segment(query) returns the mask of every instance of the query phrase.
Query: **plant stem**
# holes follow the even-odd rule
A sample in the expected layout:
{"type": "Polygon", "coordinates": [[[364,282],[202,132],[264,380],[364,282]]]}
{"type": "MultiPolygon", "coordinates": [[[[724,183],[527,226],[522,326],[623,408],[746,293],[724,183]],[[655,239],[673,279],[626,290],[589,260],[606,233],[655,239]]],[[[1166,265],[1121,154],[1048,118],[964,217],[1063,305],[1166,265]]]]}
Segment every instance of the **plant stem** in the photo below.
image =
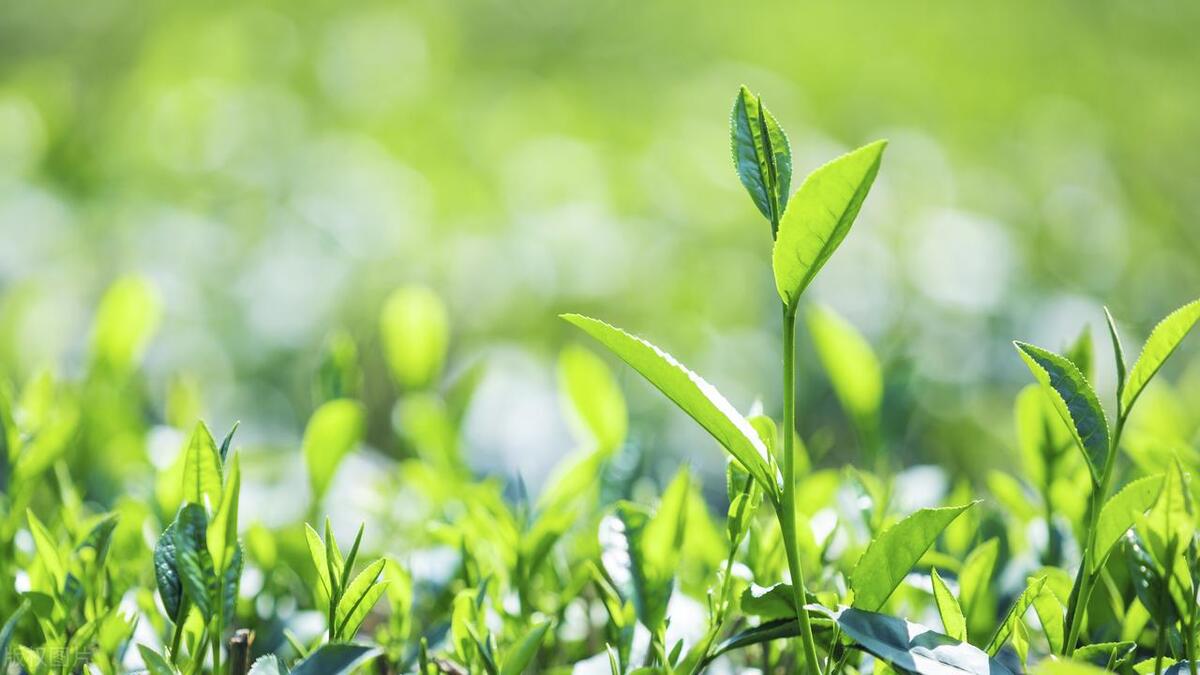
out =
{"type": "Polygon", "coordinates": [[[795,312],[785,307],[783,314],[783,348],[784,352],[783,383],[783,479],[782,502],[779,507],[779,517],[786,555],[792,582],[793,593],[808,672],[822,675],[808,611],[805,606],[806,589],[797,546],[796,525],[794,440],[795,424],[795,312]]]}
{"type": "Polygon", "coordinates": [[[1118,414],[1118,419],[1111,439],[1109,448],[1099,483],[1093,490],[1084,548],[1082,552],[1080,569],[1078,573],[1067,611],[1068,633],[1063,648],[1063,656],[1068,657],[1073,655],[1095,580],[1101,571],[1099,567],[1094,571],[1091,570],[1093,549],[1095,544],[1095,536],[1100,512],[1109,488],[1125,420],[1125,414],[1118,414]]]}

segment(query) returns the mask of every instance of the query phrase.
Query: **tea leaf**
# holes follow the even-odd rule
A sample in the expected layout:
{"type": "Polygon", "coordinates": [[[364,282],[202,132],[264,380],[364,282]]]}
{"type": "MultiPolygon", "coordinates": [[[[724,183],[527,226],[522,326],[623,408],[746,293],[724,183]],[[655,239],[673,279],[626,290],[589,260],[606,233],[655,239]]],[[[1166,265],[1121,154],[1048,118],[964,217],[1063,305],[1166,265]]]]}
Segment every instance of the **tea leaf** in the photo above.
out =
{"type": "Polygon", "coordinates": [[[646,554],[646,530],[651,520],[651,513],[643,507],[629,502],[619,502],[612,513],[601,521],[600,530],[601,560],[606,571],[622,597],[632,601],[638,618],[652,632],[662,626],[672,589],[674,569],[663,570],[649,561],[646,554]]]}
{"type": "Polygon", "coordinates": [[[160,654],[156,651],[144,645],[138,644],[138,650],[147,669],[149,675],[177,675],[179,671],[160,654]]]}
{"type": "Polygon", "coordinates": [[[872,424],[879,410],[883,391],[883,384],[880,364],[869,343],[851,324],[827,307],[813,306],[807,313],[807,322],[817,353],[843,408],[860,424],[872,424]]]}
{"type": "Polygon", "coordinates": [[[575,314],[568,314],[561,317],[590,334],[637,371],[710,433],[772,496],[777,495],[779,488],[775,476],[771,475],[766,448],[749,422],[710,384],[682,365],[671,356],[650,343],[601,321],[575,314]]]}
{"type": "Polygon", "coordinates": [[[992,538],[985,541],[971,551],[964,562],[959,578],[959,599],[967,617],[971,617],[977,604],[982,600],[982,596],[990,586],[991,579],[999,553],[999,540],[992,538]]]}
{"type": "Polygon", "coordinates": [[[1122,396],[1124,391],[1127,374],[1127,366],[1125,358],[1124,349],[1113,316],[1105,306],[1104,311],[1113,351],[1117,381],[1117,396],[1119,401],[1122,396]]]}
{"type": "Polygon", "coordinates": [[[222,500],[222,472],[218,448],[206,425],[201,421],[196,424],[186,449],[183,486],[183,500],[207,508],[216,509],[222,500]]]}
{"type": "Polygon", "coordinates": [[[959,603],[939,575],[935,567],[931,572],[931,578],[935,603],[944,628],[947,635],[957,640],[963,641],[967,640],[966,621],[959,603]]]}
{"type": "Polygon", "coordinates": [[[325,545],[320,536],[311,526],[306,523],[305,528],[306,543],[315,569],[317,574],[318,584],[314,589],[314,594],[318,600],[318,604],[328,605],[329,600],[332,596],[331,591],[332,587],[329,572],[329,567],[325,550],[325,545]]]}
{"type": "Polygon", "coordinates": [[[230,626],[233,621],[235,613],[239,587],[244,564],[244,553],[241,546],[235,544],[226,568],[221,575],[221,605],[223,625],[230,626]]]}
{"type": "Polygon", "coordinates": [[[511,648],[503,660],[500,669],[501,675],[519,675],[526,672],[536,655],[550,626],[550,622],[545,621],[536,624],[529,628],[511,648]]]}
{"type": "Polygon", "coordinates": [[[347,632],[357,615],[357,624],[353,626],[354,631],[372,608],[387,586],[378,583],[385,566],[385,559],[378,559],[367,566],[347,585],[341,595],[336,614],[337,628],[335,634],[353,638],[353,632],[347,632]]]}
{"type": "Polygon", "coordinates": [[[1109,451],[1109,435],[1106,417],[1094,391],[1073,363],[1062,356],[1026,343],[1014,342],[1018,352],[1045,391],[1061,417],[1069,426],[1076,442],[1083,453],[1094,483],[1098,485],[1109,451]]]}
{"type": "Polygon", "coordinates": [[[55,593],[61,592],[67,577],[67,569],[56,540],[32,511],[27,509],[26,514],[30,532],[33,538],[38,560],[42,563],[54,584],[55,593]]]}
{"type": "Polygon", "coordinates": [[[794,311],[802,294],[845,237],[858,214],[878,171],[886,141],[877,141],[833,160],[809,174],[794,196],[790,199],[781,219],[772,257],[777,290],[785,306],[794,311]]]}
{"type": "Polygon", "coordinates": [[[346,455],[357,445],[362,434],[365,422],[365,413],[360,403],[347,399],[336,399],[322,404],[310,418],[302,440],[302,451],[307,467],[314,501],[319,501],[327,490],[339,465],[346,455]]]}
{"type": "Polygon", "coordinates": [[[214,612],[214,599],[217,581],[211,557],[207,548],[207,517],[203,507],[192,502],[183,506],[177,517],[173,535],[178,569],[183,590],[187,597],[206,620],[210,620],[214,612]]]}
{"type": "Polygon", "coordinates": [[[221,572],[237,547],[238,511],[240,488],[240,463],[235,455],[229,475],[225,483],[220,504],[210,524],[207,535],[207,545],[216,570],[221,572]]]}
{"type": "Polygon", "coordinates": [[[1200,319],[1200,298],[1178,309],[1166,317],[1153,329],[1144,346],[1141,354],[1130,370],[1121,395],[1121,413],[1127,415],[1146,386],[1200,319]]]}
{"type": "MultiPolygon", "coordinates": [[[[1065,624],[1065,608],[1061,600],[1051,589],[1051,585],[1048,578],[1047,583],[1039,594],[1034,598],[1033,605],[1044,633],[1052,652],[1058,653],[1062,650],[1065,640],[1066,629],[1065,624]]],[[[1077,649],[1076,656],[1080,653],[1077,649]]]]}
{"type": "Polygon", "coordinates": [[[339,675],[352,672],[356,667],[379,654],[379,649],[372,646],[349,643],[326,643],[320,647],[292,669],[290,675],[339,675]]]}
{"type": "Polygon", "coordinates": [[[1046,580],[1043,576],[1031,581],[1026,588],[1014,602],[989,642],[986,651],[991,656],[995,656],[1003,645],[1018,629],[1018,624],[1023,621],[1023,616],[1046,585],[1046,580]]]}
{"type": "Polygon", "coordinates": [[[776,235],[780,217],[788,201],[792,170],[790,146],[786,135],[760,99],[743,86],[735,100],[730,121],[731,148],[735,170],[759,210],[772,224],[772,237],[776,235]]]}
{"type": "Polygon", "coordinates": [[[946,675],[950,673],[964,673],[972,675],[1013,675],[1012,671],[980,649],[915,623],[899,618],[853,608],[845,608],[835,611],[818,606],[810,606],[833,619],[843,632],[865,650],[880,659],[904,671],[928,675],[946,675]]]}
{"type": "Polygon", "coordinates": [[[405,389],[419,389],[430,385],[441,372],[447,350],[449,335],[449,323],[446,310],[440,298],[430,289],[419,287],[406,287],[394,291],[385,302],[380,318],[380,329],[384,353],[396,382],[405,389]]]}
{"type": "Polygon", "coordinates": [[[179,575],[177,556],[175,544],[175,523],[174,521],[164,529],[156,545],[153,556],[157,587],[165,609],[172,622],[176,621],[179,617],[179,607],[183,597],[182,584],[179,575]]]}
{"type": "Polygon", "coordinates": [[[247,674],[248,675],[287,675],[288,671],[282,664],[277,656],[273,654],[268,654],[257,658],[247,674]]]}
{"type": "Polygon", "coordinates": [[[628,425],[628,416],[624,397],[611,371],[603,361],[592,352],[582,347],[573,345],[564,348],[560,355],[558,365],[559,382],[573,414],[586,434],[594,441],[599,449],[610,451],[615,450],[624,442],[628,425]]]}
{"type": "Polygon", "coordinates": [[[7,618],[0,630],[0,672],[8,672],[4,669],[8,666],[8,659],[10,652],[9,648],[17,625],[28,611],[30,606],[29,601],[25,600],[20,604],[15,612],[7,618]]]}
{"type": "Polygon", "coordinates": [[[1090,564],[1093,571],[1102,566],[1110,550],[1121,538],[1128,529],[1133,526],[1137,518],[1153,506],[1163,487],[1164,475],[1160,474],[1133,480],[1111,497],[1103,506],[1098,517],[1090,564]]]}
{"type": "Polygon", "coordinates": [[[854,592],[853,606],[872,611],[882,607],[892,593],[950,522],[977,502],[973,502],[961,506],[923,509],[915,512],[881,533],[868,546],[849,576],[849,584],[854,592]]]}
{"type": "Polygon", "coordinates": [[[148,280],[138,277],[124,277],[113,283],[106,292],[100,303],[94,323],[92,338],[92,354],[95,361],[119,375],[126,374],[141,358],[160,321],[162,312],[162,301],[156,289],[148,280]]]}

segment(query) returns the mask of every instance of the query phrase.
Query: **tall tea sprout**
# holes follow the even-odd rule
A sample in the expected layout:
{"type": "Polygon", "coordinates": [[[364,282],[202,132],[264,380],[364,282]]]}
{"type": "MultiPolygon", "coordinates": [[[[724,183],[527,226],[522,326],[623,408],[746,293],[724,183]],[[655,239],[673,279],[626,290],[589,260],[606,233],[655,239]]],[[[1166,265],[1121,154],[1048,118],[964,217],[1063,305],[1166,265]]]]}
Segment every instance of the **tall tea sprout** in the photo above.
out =
{"type": "Polygon", "coordinates": [[[1066,357],[1027,343],[1015,342],[1015,346],[1070,432],[1071,438],[1082,453],[1091,478],[1092,493],[1089,505],[1082,558],[1066,609],[1065,620],[1067,632],[1061,651],[1066,656],[1073,655],[1082,628],[1085,609],[1110,553],[1120,537],[1154,503],[1162,477],[1152,477],[1134,481],[1109,498],[1115,463],[1123,430],[1134,405],[1144,389],[1200,319],[1200,299],[1180,308],[1162,320],[1152,331],[1132,368],[1127,368],[1123,348],[1111,313],[1105,312],[1113,348],[1116,373],[1116,417],[1111,427],[1097,396],[1079,364],[1066,357]]]}
{"type": "Polygon", "coordinates": [[[791,589],[808,670],[821,673],[809,612],[805,607],[806,590],[797,541],[794,377],[795,321],[802,294],[847,234],[878,171],[885,142],[878,141],[836,159],[810,174],[796,193],[789,198],[792,167],[790,149],[786,135],[758,98],[743,87],[735,102],[731,120],[732,153],[737,173],[760,212],[769,221],[774,238],[773,263],[775,280],[782,302],[784,419],[782,468],[748,420],[711,385],[650,342],[595,319],[573,314],[562,317],[591,334],[654,385],[709,432],[757,482],[777,513],[792,581],[791,589]]]}

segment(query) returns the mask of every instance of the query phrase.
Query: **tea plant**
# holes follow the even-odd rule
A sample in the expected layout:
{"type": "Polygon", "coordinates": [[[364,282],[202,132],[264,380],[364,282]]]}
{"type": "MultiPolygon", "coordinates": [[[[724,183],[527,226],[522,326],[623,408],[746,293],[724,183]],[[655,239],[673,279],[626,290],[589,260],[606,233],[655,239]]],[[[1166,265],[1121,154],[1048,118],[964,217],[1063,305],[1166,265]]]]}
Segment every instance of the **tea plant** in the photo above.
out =
{"type": "Polygon", "coordinates": [[[473,476],[461,431],[484,366],[455,360],[448,312],[432,291],[399,289],[381,305],[377,340],[338,330],[326,342],[312,381],[312,410],[294,448],[235,447],[236,423],[218,444],[199,415],[201,395],[185,376],[169,384],[166,404],[155,410],[138,378],[138,365],[161,314],[154,287],[137,279],[120,280],[101,301],[86,370],[77,381],[45,372],[0,390],[0,672],[302,675],[348,673],[697,673],[705,671],[971,673],[1195,672],[1200,613],[1200,546],[1190,473],[1197,467],[1195,400],[1169,387],[1147,387],[1200,319],[1200,299],[1171,314],[1150,332],[1140,356],[1128,367],[1116,321],[1105,311],[1116,379],[1112,422],[1092,384],[1096,365],[1088,332],[1059,353],[1019,341],[1013,344],[1036,380],[1015,397],[1017,474],[995,471],[974,482],[956,476],[947,494],[930,494],[916,509],[899,498],[911,484],[884,423],[884,367],[868,340],[831,308],[808,304],[805,293],[851,229],[883,164],[884,140],[864,145],[810,172],[793,194],[789,138],[759,98],[743,87],[731,113],[734,170],[772,234],[771,265],[778,298],[781,400],[741,411],[702,378],[652,342],[579,313],[562,315],[673,402],[726,450],[723,498],[702,491],[702,472],[671,462],[634,433],[618,377],[603,358],[577,344],[565,346],[558,359],[559,391],[577,448],[563,458],[535,497],[520,479],[473,476]],[[858,448],[856,465],[810,456],[805,441],[820,434],[797,426],[797,320],[801,316],[858,448]],[[248,480],[279,464],[295,465],[307,479],[307,498],[290,522],[266,524],[262,500],[248,509],[243,499],[243,461],[248,480]],[[346,495],[377,494],[346,550],[334,534],[346,495]],[[377,370],[395,391],[390,410],[373,410],[363,393],[377,370]],[[152,436],[180,446],[175,456],[147,452],[152,436]],[[346,479],[356,454],[373,468],[346,479]],[[667,469],[661,494],[650,488],[667,469]]]}

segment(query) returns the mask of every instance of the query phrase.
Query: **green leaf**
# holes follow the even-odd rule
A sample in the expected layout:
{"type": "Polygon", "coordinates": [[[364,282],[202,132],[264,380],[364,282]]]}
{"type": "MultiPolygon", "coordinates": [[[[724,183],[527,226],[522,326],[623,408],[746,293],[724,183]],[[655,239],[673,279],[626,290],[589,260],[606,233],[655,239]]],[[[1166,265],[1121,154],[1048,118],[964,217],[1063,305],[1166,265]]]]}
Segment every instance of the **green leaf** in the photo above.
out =
{"type": "MultiPolygon", "coordinates": [[[[336,612],[337,629],[334,634],[352,638],[354,634],[348,631],[352,624],[360,624],[373,607],[386,588],[386,584],[378,584],[385,567],[385,559],[378,559],[363,569],[343,591],[336,612]]],[[[353,629],[357,630],[358,625],[353,625],[353,629]]]]}
{"type": "Polygon", "coordinates": [[[235,544],[229,559],[228,565],[221,574],[221,606],[223,625],[228,626],[232,624],[235,614],[241,575],[243,570],[244,562],[244,555],[242,547],[235,544]]]}
{"type": "Polygon", "coordinates": [[[186,596],[199,611],[206,621],[211,619],[215,610],[214,601],[217,588],[217,579],[212,560],[207,547],[207,516],[202,506],[189,502],[183,506],[177,516],[173,535],[178,568],[182,588],[186,596]]]}
{"type": "Polygon", "coordinates": [[[921,625],[899,618],[853,608],[845,608],[835,611],[812,604],[812,608],[832,618],[845,634],[869,653],[903,671],[927,675],[946,675],[950,673],[966,673],[972,675],[1013,675],[1012,671],[983,651],[968,643],[959,641],[921,625]]]}
{"type": "Polygon", "coordinates": [[[207,544],[215,569],[219,572],[223,571],[227,563],[232,557],[237,546],[238,512],[240,489],[240,463],[236,455],[223,488],[221,501],[211,522],[207,534],[207,544]]]}
{"type": "Polygon", "coordinates": [[[735,170],[759,210],[772,224],[772,235],[775,236],[779,220],[788,201],[792,168],[790,147],[786,134],[759,99],[743,85],[735,101],[731,115],[731,148],[735,170]]]}
{"type": "Polygon", "coordinates": [[[869,545],[850,574],[849,583],[854,592],[853,605],[858,608],[873,611],[882,607],[894,590],[935,541],[941,532],[956,518],[976,502],[955,507],[931,508],[918,510],[878,535],[869,545]]]}
{"type": "Polygon", "coordinates": [[[273,654],[268,654],[258,658],[251,667],[247,675],[288,675],[288,671],[282,664],[277,656],[273,654]]]}
{"type": "Polygon", "coordinates": [[[162,532],[155,547],[153,560],[158,591],[167,614],[173,623],[179,618],[179,607],[183,597],[182,583],[179,574],[175,541],[175,522],[171,522],[162,532]]]}
{"type": "Polygon", "coordinates": [[[1034,608],[1052,653],[1060,653],[1065,642],[1066,627],[1065,622],[1065,608],[1062,601],[1051,589],[1051,584],[1048,579],[1046,584],[1033,601],[1034,608]]]}
{"type": "Polygon", "coordinates": [[[157,291],[148,280],[137,277],[124,277],[113,283],[106,292],[100,303],[94,323],[92,338],[92,354],[96,363],[102,365],[117,374],[126,374],[139,362],[161,319],[162,303],[157,291]]]}
{"type": "Polygon", "coordinates": [[[1163,487],[1164,475],[1160,474],[1133,480],[1111,497],[1103,506],[1098,517],[1090,564],[1092,571],[1098,569],[1104,562],[1110,550],[1121,538],[1128,529],[1133,526],[1137,519],[1154,505],[1163,487]]]}
{"type": "Polygon", "coordinates": [[[976,609],[984,599],[989,588],[999,553],[999,542],[995,537],[985,541],[971,551],[964,562],[959,577],[959,601],[969,619],[974,617],[976,609]]]}
{"type": "Polygon", "coordinates": [[[302,441],[302,450],[308,470],[314,501],[319,501],[324,495],[341,461],[359,443],[365,423],[365,413],[360,403],[349,399],[336,399],[322,404],[309,419],[302,441]]]}
{"type": "MultiPolygon", "coordinates": [[[[747,628],[731,636],[716,646],[702,662],[700,666],[705,666],[723,654],[740,649],[780,639],[799,637],[800,633],[797,619],[793,618],[765,621],[759,625],[747,628]]],[[[814,635],[828,634],[832,625],[831,620],[823,616],[813,615],[811,619],[814,635]]]]}
{"type": "Polygon", "coordinates": [[[502,662],[500,669],[501,675],[519,675],[526,672],[536,655],[550,626],[550,622],[544,621],[531,626],[509,650],[502,662]]]}
{"type": "Polygon", "coordinates": [[[770,468],[767,450],[757,433],[749,423],[713,386],[683,366],[670,355],[648,342],[601,321],[575,314],[568,314],[561,317],[590,334],[637,371],[704,428],[774,497],[779,491],[778,483],[770,468]]]}
{"type": "Polygon", "coordinates": [[[145,645],[139,644],[137,648],[147,669],[148,675],[178,675],[178,670],[160,654],[156,651],[145,645]]]}
{"type": "Polygon", "coordinates": [[[1167,586],[1163,577],[1158,570],[1158,565],[1150,553],[1145,543],[1133,529],[1123,536],[1123,552],[1137,598],[1154,619],[1156,626],[1162,628],[1171,626],[1176,620],[1178,615],[1167,586]]]}
{"type": "Polygon", "coordinates": [[[794,196],[790,199],[781,219],[772,257],[777,290],[786,307],[794,312],[802,294],[845,237],[854,221],[878,172],[886,141],[877,141],[833,160],[809,174],[794,196]]]}
{"type": "Polygon", "coordinates": [[[561,388],[569,405],[569,412],[588,439],[596,444],[596,448],[611,452],[624,442],[627,433],[628,417],[625,401],[618,384],[612,372],[604,362],[591,351],[579,346],[572,345],[563,349],[558,360],[558,375],[561,388]]]}
{"type": "Polygon", "coordinates": [[[1118,401],[1122,396],[1124,391],[1127,374],[1127,366],[1123,346],[1113,317],[1106,306],[1104,311],[1112,347],[1117,378],[1117,395],[1118,401]]]}
{"type": "Polygon", "coordinates": [[[1033,604],[1035,599],[1042,593],[1046,585],[1046,577],[1040,577],[1029,582],[1028,586],[1014,602],[989,642],[986,651],[991,656],[995,656],[1006,641],[1018,631],[1018,624],[1023,621],[1024,614],[1033,604]]]}
{"type": "Polygon", "coordinates": [[[662,627],[673,588],[674,568],[665,568],[652,560],[646,549],[655,550],[661,543],[651,541],[647,534],[652,518],[651,513],[643,507],[629,502],[619,502],[612,513],[601,520],[600,531],[601,560],[607,573],[622,597],[633,602],[638,619],[652,632],[662,627]]]}
{"type": "Polygon", "coordinates": [[[217,509],[222,497],[222,472],[218,448],[206,425],[201,421],[196,425],[186,448],[183,485],[183,500],[210,509],[217,509]]]}
{"type": "Polygon", "coordinates": [[[27,519],[34,542],[37,558],[43,565],[53,581],[55,593],[62,592],[67,574],[66,566],[56,541],[39,519],[35,516],[32,510],[26,509],[27,519]]]}
{"type": "Polygon", "coordinates": [[[449,322],[446,309],[441,300],[433,291],[422,287],[406,287],[394,291],[385,302],[380,319],[380,329],[384,354],[397,383],[405,389],[417,389],[429,386],[440,375],[446,355],[449,338],[449,322]]]}
{"type": "Polygon", "coordinates": [[[332,587],[329,574],[329,567],[325,550],[325,545],[320,536],[311,526],[306,523],[305,528],[306,543],[317,574],[318,584],[313,590],[318,604],[327,607],[329,601],[332,596],[331,591],[332,587]]]}
{"type": "Polygon", "coordinates": [[[352,672],[356,667],[377,656],[381,652],[378,648],[370,646],[351,643],[327,643],[320,647],[292,669],[290,675],[339,675],[352,672]]]}
{"type": "Polygon", "coordinates": [[[957,640],[963,641],[967,639],[966,621],[958,602],[938,573],[936,567],[930,571],[935,604],[947,635],[957,640]]]}
{"type": "Polygon", "coordinates": [[[29,609],[31,603],[27,600],[22,602],[15,612],[8,618],[0,629],[0,672],[7,672],[6,668],[8,663],[9,649],[17,625],[29,609]]]}
{"type": "Polygon", "coordinates": [[[812,335],[814,346],[841,405],[858,424],[873,424],[880,408],[883,390],[882,372],[879,362],[869,343],[851,324],[827,307],[812,306],[807,313],[807,324],[812,335]]]}
{"type": "Polygon", "coordinates": [[[1109,453],[1109,434],[1106,417],[1093,389],[1073,363],[1062,356],[1026,343],[1014,342],[1015,347],[1037,380],[1043,387],[1058,413],[1071,429],[1074,439],[1083,453],[1094,483],[1098,485],[1109,453]]]}
{"type": "Polygon", "coordinates": [[[1121,413],[1126,416],[1146,386],[1200,319],[1200,298],[1178,309],[1166,317],[1153,329],[1144,346],[1141,354],[1129,372],[1121,397],[1121,413]]]}

